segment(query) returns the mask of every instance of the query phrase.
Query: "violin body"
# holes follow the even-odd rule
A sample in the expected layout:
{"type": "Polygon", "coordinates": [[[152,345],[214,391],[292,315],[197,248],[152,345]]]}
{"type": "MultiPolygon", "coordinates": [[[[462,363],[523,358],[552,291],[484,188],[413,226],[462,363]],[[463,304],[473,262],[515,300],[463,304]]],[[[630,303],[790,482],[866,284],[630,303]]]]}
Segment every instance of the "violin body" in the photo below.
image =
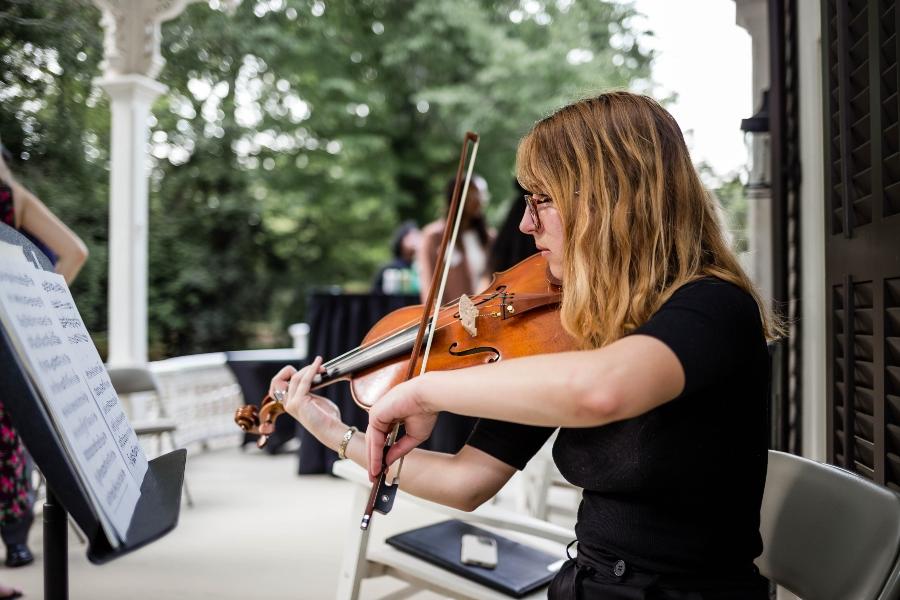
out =
{"type": "MultiPolygon", "coordinates": [[[[455,245],[478,148],[478,135],[467,131],[462,145],[448,215],[434,271],[443,275],[432,279],[424,306],[402,308],[381,319],[366,336],[361,346],[323,364],[311,383],[314,390],[339,380],[350,380],[353,399],[366,411],[395,386],[425,371],[460,369],[516,357],[575,349],[574,341],[564,331],[558,318],[562,291],[558,281],[553,281],[546,260],[539,253],[494,276],[487,290],[471,298],[464,295],[454,302],[440,307],[449,267],[447,251],[455,245]]],[[[285,389],[279,389],[264,398],[260,407],[246,406],[236,411],[235,422],[245,431],[261,434],[257,446],[264,446],[278,416],[285,412],[284,399],[285,389]]],[[[360,528],[367,531],[373,512],[389,513],[399,486],[399,466],[390,483],[385,460],[378,476],[374,479],[360,528]]],[[[384,457],[399,434],[401,424],[396,422],[385,441],[384,457]]]]}
{"type": "MultiPolygon", "coordinates": [[[[349,380],[354,401],[366,411],[391,389],[407,379],[412,354],[418,355],[414,372],[419,373],[423,359],[428,361],[426,371],[455,370],[518,357],[577,349],[573,340],[563,329],[559,317],[561,287],[550,278],[546,260],[538,253],[507,270],[496,274],[485,291],[471,298],[463,297],[441,307],[436,320],[437,325],[429,355],[412,351],[418,326],[423,317],[423,305],[409,306],[396,310],[379,320],[365,337],[361,346],[322,365],[326,372],[316,377],[312,390],[318,389],[337,381],[349,380]]],[[[266,434],[271,432],[274,421],[283,411],[283,404],[267,396],[259,409],[250,404],[237,410],[235,420],[244,431],[266,434]]]]}
{"type": "MultiPolygon", "coordinates": [[[[474,316],[475,332],[468,330],[463,326],[459,300],[441,308],[427,364],[427,371],[455,370],[513,358],[575,349],[574,341],[562,328],[559,318],[560,287],[549,281],[546,260],[539,254],[535,254],[506,271],[496,273],[485,291],[470,299],[478,314],[474,316]]],[[[410,362],[408,355],[385,360],[382,364],[363,370],[349,377],[353,398],[360,407],[367,410],[393,387],[405,381],[410,362]]],[[[363,340],[363,346],[368,346],[420,321],[422,317],[423,305],[403,307],[387,315],[375,324],[363,340]]],[[[415,373],[420,373],[423,356],[416,361],[415,373]]]]}

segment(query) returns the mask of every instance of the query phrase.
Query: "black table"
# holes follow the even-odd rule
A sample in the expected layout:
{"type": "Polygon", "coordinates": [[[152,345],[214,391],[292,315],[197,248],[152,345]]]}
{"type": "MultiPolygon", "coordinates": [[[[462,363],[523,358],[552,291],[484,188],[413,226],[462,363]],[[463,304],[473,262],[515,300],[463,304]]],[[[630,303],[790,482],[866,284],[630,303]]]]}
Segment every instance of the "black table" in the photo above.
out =
{"type": "MultiPolygon", "coordinates": [[[[227,365],[233,373],[241,389],[245,403],[259,406],[262,399],[267,393],[270,381],[279,370],[287,364],[298,368],[306,363],[305,358],[298,349],[280,349],[233,351],[226,352],[227,365]]],[[[278,452],[284,444],[297,434],[296,421],[287,417],[277,419],[275,430],[266,447],[266,451],[273,454],[278,452]]],[[[256,441],[258,436],[253,434],[245,434],[241,446],[256,441]]]]}
{"type": "MultiPolygon", "coordinates": [[[[227,362],[242,390],[245,402],[258,405],[267,392],[271,378],[286,364],[300,369],[310,363],[316,356],[322,356],[326,361],[359,346],[362,340],[376,322],[394,310],[420,302],[418,295],[348,294],[323,291],[311,294],[308,304],[308,319],[310,327],[308,356],[304,357],[295,349],[281,349],[226,352],[227,362]]],[[[276,422],[276,428],[266,447],[267,453],[276,454],[296,435],[301,439],[298,470],[300,474],[329,473],[338,455],[321,444],[290,417],[281,417],[276,422]]],[[[466,441],[475,419],[444,413],[439,418],[432,437],[422,447],[445,452],[456,452],[466,441]]],[[[344,422],[365,431],[368,421],[367,413],[357,406],[353,400],[348,382],[338,382],[317,392],[333,401],[339,408],[344,422]]],[[[257,439],[257,435],[245,434],[242,446],[257,439]]]]}
{"type": "MultiPolygon", "coordinates": [[[[308,303],[308,322],[310,326],[308,362],[320,355],[326,361],[359,346],[366,334],[378,320],[394,310],[420,302],[418,295],[354,294],[317,292],[310,295],[308,303]]],[[[338,459],[336,453],[323,446],[310,434],[299,426],[301,443],[299,454],[299,474],[330,473],[332,464],[338,459]]],[[[367,413],[357,406],[352,398],[349,383],[339,382],[322,389],[318,393],[332,400],[339,408],[344,422],[365,431],[368,421],[367,413]]]]}
{"type": "MultiPolygon", "coordinates": [[[[418,295],[346,294],[322,292],[311,294],[308,305],[308,320],[310,328],[308,361],[313,360],[317,356],[322,356],[326,361],[358,346],[366,334],[377,321],[394,310],[420,302],[418,295]]],[[[422,447],[443,452],[457,452],[465,442],[475,420],[471,418],[442,413],[431,439],[422,447]]],[[[336,453],[323,446],[310,434],[300,427],[299,474],[329,473],[337,457],[336,453]]],[[[365,431],[368,421],[367,413],[354,403],[348,382],[338,382],[317,392],[333,401],[339,408],[344,422],[365,431]]]]}

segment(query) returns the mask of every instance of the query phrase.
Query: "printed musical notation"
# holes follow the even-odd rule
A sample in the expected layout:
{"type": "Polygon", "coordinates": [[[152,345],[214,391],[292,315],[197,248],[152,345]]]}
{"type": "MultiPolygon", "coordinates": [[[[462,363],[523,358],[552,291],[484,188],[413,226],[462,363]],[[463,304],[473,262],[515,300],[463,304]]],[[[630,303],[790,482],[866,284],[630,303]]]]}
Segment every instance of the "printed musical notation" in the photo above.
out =
{"type": "MultiPolygon", "coordinates": [[[[57,300],[53,300],[51,304],[54,309],[61,310],[73,310],[75,307],[73,303],[66,301],[57,300]]],[[[48,289],[56,290],[61,288],[52,286],[48,289]]],[[[45,292],[47,289],[45,287],[45,292]]]]}
{"type": "Polygon", "coordinates": [[[55,332],[52,332],[41,335],[28,336],[27,340],[29,348],[36,350],[49,347],[58,346],[63,343],[61,338],[55,332]]]}
{"type": "Polygon", "coordinates": [[[81,323],[79,319],[69,318],[60,318],[59,321],[60,324],[63,329],[68,329],[77,328],[81,327],[81,323]]]}
{"type": "Polygon", "coordinates": [[[87,394],[83,393],[62,406],[62,414],[67,417],[71,417],[74,413],[90,402],[90,398],[87,394]]]}
{"type": "Polygon", "coordinates": [[[40,308],[44,306],[43,299],[39,296],[29,296],[21,294],[12,293],[8,294],[8,298],[11,303],[33,308],[40,308]]]}
{"type": "Polygon", "coordinates": [[[52,320],[46,316],[36,317],[21,315],[19,317],[19,323],[23,328],[27,328],[35,326],[42,326],[47,327],[52,325],[52,320]]]}
{"type": "Polygon", "coordinates": [[[27,369],[60,433],[65,447],[87,490],[102,512],[101,521],[108,533],[123,541],[141,490],[140,486],[147,468],[147,461],[95,348],[63,279],[56,274],[40,271],[25,261],[16,262],[0,254],[0,320],[27,369]]]}
{"type": "Polygon", "coordinates": [[[41,285],[42,289],[46,292],[65,293],[67,288],[64,284],[60,284],[59,282],[43,281],[41,285]]]}
{"type": "Polygon", "coordinates": [[[0,283],[9,283],[24,288],[30,287],[34,285],[34,282],[30,275],[26,273],[25,274],[4,272],[0,272],[0,283]]]}
{"type": "Polygon", "coordinates": [[[87,335],[79,333],[70,336],[66,336],[69,343],[74,345],[85,344],[91,344],[91,338],[87,335]]]}
{"type": "Polygon", "coordinates": [[[57,275],[41,273],[35,276],[40,283],[45,298],[54,309],[50,312],[62,331],[66,331],[69,344],[78,351],[73,355],[76,371],[82,375],[95,400],[99,415],[105,422],[120,451],[122,459],[128,466],[131,476],[137,486],[140,486],[147,468],[147,459],[139,445],[137,437],[126,416],[100,357],[86,329],[69,290],[57,275]]]}
{"type": "Polygon", "coordinates": [[[67,373],[55,381],[51,381],[50,390],[55,394],[61,394],[71,387],[78,385],[82,381],[77,374],[67,373]]]}

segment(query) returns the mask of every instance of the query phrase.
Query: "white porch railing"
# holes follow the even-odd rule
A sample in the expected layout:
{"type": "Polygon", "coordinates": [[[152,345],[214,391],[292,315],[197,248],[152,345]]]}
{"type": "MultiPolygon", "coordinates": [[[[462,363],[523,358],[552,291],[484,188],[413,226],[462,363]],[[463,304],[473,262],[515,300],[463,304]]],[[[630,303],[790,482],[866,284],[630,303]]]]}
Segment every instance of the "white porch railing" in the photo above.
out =
{"type": "Polygon", "coordinates": [[[160,402],[167,416],[175,420],[178,427],[176,434],[178,446],[186,446],[197,443],[206,448],[211,440],[220,439],[236,445],[243,435],[233,421],[235,409],[244,404],[242,392],[227,364],[225,352],[177,357],[149,363],[150,368],[156,377],[161,395],[160,402]]]}

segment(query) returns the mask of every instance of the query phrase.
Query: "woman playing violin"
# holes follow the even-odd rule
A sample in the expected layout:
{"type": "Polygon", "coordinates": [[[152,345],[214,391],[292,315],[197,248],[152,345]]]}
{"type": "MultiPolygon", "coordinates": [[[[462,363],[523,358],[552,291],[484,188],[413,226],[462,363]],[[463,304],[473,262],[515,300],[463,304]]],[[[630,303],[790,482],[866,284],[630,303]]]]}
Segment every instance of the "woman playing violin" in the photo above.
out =
{"type": "Polygon", "coordinates": [[[337,450],[343,438],[345,454],[377,476],[382,468],[382,447],[395,422],[404,422],[406,433],[388,451],[389,465],[406,455],[400,488],[420,497],[470,511],[495,495],[559,428],[552,455],[563,476],[584,491],[577,522],[578,556],[565,564],[550,587],[550,598],[767,598],[767,584],[751,562],[760,554],[759,513],[766,472],[767,341],[777,329],[729,248],[716,217],[715,204],[698,179],[676,121],[653,99],[625,92],[611,92],[570,104],[537,123],[519,144],[517,178],[529,192],[520,225],[544,255],[552,275],[562,281],[561,325],[577,342],[581,350],[520,358],[454,371],[429,372],[393,388],[371,408],[366,438],[347,429],[332,403],[308,392],[322,359],[298,372],[286,366],[272,382],[272,391],[287,388],[286,410],[324,443],[337,450]],[[465,447],[455,455],[438,454],[415,448],[427,439],[441,411],[481,418],[465,447]]]}

